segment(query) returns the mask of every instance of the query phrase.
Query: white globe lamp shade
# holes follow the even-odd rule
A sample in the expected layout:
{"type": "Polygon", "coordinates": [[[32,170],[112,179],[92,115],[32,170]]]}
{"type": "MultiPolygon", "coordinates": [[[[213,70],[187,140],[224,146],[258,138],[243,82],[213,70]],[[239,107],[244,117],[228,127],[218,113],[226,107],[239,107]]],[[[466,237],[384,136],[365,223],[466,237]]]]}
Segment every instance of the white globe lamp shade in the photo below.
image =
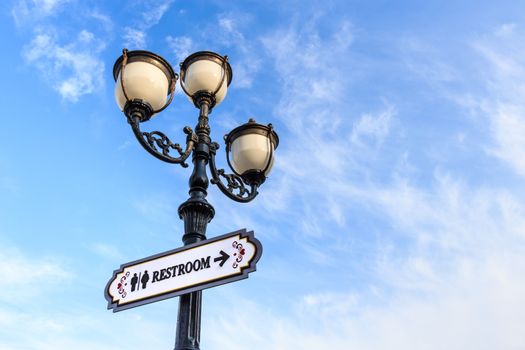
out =
{"type": "Polygon", "coordinates": [[[274,150],[278,147],[279,140],[271,124],[267,126],[256,123],[252,118],[249,122],[238,127],[231,131],[225,138],[226,142],[228,162],[234,173],[240,176],[249,184],[261,184],[270,172],[274,162],[274,150]]]}
{"type": "Polygon", "coordinates": [[[161,57],[153,53],[146,51],[139,50],[127,52],[127,62],[123,69],[124,56],[120,56],[114,65],[113,72],[114,78],[116,82],[115,87],[115,100],[122,111],[127,102],[136,99],[148,104],[154,111],[159,110],[165,106],[170,90],[171,81],[176,78],[176,75],[168,62],[161,57]],[[124,90],[121,86],[124,85],[124,90]]]}
{"type": "Polygon", "coordinates": [[[189,98],[193,100],[198,93],[206,93],[214,96],[215,102],[216,106],[223,100],[226,95],[228,87],[232,79],[232,70],[230,65],[227,61],[227,58],[210,51],[201,51],[193,54],[186,58],[181,64],[181,85],[189,98]]]}

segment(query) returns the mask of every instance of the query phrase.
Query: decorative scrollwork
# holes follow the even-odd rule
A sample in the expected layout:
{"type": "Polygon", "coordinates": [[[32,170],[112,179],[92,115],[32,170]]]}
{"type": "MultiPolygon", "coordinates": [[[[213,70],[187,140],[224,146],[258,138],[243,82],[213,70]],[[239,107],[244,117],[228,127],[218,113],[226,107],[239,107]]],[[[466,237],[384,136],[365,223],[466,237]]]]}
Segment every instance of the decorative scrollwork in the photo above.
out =
{"type": "Polygon", "coordinates": [[[171,148],[175,150],[181,155],[185,154],[182,148],[178,143],[172,143],[170,139],[163,133],[159,131],[155,131],[151,132],[142,132],[142,134],[147,141],[151,147],[158,151],[157,147],[161,149],[163,155],[168,156],[171,148]]]}
{"type": "Polygon", "coordinates": [[[232,199],[239,202],[248,202],[254,199],[258,194],[256,185],[253,185],[248,189],[240,176],[233,174],[226,174],[224,169],[217,169],[215,165],[215,159],[216,151],[220,146],[214,142],[210,146],[210,161],[209,163],[212,176],[211,183],[217,185],[221,191],[227,196],[232,199]],[[220,176],[226,180],[226,184],[221,181],[220,176]]]}
{"type": "Polygon", "coordinates": [[[186,148],[184,149],[177,143],[173,143],[165,134],[159,131],[147,132],[140,131],[140,122],[137,117],[129,121],[135,135],[140,144],[152,155],[159,159],[169,163],[179,164],[185,168],[189,166],[185,161],[191,153],[197,140],[197,136],[190,127],[186,126],[183,130],[186,135],[186,148]],[[171,150],[177,151],[179,155],[177,158],[170,155],[171,150]]]}
{"type": "MultiPolygon", "coordinates": [[[[217,172],[218,176],[221,176],[226,179],[227,183],[227,187],[229,192],[233,193],[233,191],[238,190],[238,195],[242,197],[244,195],[249,193],[249,192],[246,188],[240,177],[234,174],[225,174],[225,173],[224,169],[218,169],[217,172]]],[[[212,182],[213,184],[213,179],[212,182]]]]}
{"type": "Polygon", "coordinates": [[[237,252],[233,254],[235,258],[235,260],[232,264],[233,269],[238,267],[240,262],[242,262],[243,259],[246,252],[246,250],[244,249],[242,244],[236,241],[235,240],[232,244],[232,247],[237,250],[237,252]]]}

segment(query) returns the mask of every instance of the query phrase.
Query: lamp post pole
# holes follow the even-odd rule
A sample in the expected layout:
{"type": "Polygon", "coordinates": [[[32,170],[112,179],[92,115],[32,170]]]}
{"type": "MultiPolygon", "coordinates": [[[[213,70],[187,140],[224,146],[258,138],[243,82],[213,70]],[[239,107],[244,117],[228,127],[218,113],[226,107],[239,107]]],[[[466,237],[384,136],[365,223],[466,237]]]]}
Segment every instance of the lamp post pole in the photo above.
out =
{"type": "MultiPolygon", "coordinates": [[[[203,100],[200,105],[200,113],[196,131],[198,142],[193,152],[192,160],[194,167],[189,180],[189,198],[179,206],[179,217],[184,220],[184,235],[182,239],[185,245],[198,242],[206,239],[206,230],[207,224],[211,221],[214,216],[214,208],[206,201],[207,189],[209,183],[206,170],[210,155],[209,145],[211,141],[209,136],[210,132],[210,128],[208,124],[208,101],[203,100]]],[[[180,296],[177,324],[175,350],[195,350],[200,349],[200,336],[202,292],[198,291],[180,296]]]]}

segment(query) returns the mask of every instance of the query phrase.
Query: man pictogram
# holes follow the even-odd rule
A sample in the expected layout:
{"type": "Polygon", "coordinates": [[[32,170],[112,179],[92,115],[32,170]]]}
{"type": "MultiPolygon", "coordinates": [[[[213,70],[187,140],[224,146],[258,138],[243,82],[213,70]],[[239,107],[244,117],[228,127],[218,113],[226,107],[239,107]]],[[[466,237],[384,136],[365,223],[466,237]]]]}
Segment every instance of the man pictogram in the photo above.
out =
{"type": "Polygon", "coordinates": [[[133,277],[131,279],[131,292],[134,292],[137,284],[138,284],[138,278],[136,272],[133,277]]]}

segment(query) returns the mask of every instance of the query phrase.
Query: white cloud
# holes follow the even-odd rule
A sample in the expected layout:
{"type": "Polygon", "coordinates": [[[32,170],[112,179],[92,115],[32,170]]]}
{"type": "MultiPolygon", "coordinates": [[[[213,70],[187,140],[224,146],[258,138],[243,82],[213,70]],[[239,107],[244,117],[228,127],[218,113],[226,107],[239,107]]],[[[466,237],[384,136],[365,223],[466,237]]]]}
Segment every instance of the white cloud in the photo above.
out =
{"type": "Polygon", "coordinates": [[[98,242],[100,243],[95,243],[90,246],[90,248],[93,252],[102,257],[112,259],[118,259],[122,258],[122,255],[119,249],[115,246],[108,244],[98,242]]]}
{"type": "Polygon", "coordinates": [[[37,308],[30,311],[22,309],[11,309],[0,306],[0,319],[2,342],[2,349],[10,350],[29,349],[47,350],[56,349],[77,349],[82,350],[93,349],[108,350],[118,348],[124,344],[130,348],[165,348],[173,345],[172,339],[169,335],[173,336],[173,325],[166,321],[166,316],[160,322],[151,317],[147,322],[143,320],[140,313],[128,310],[125,317],[109,312],[102,307],[92,308],[86,308],[79,304],[77,304],[66,312],[54,309],[47,309],[43,311],[37,308]],[[125,324],[125,331],[117,336],[114,330],[121,329],[125,324]],[[162,337],[151,336],[155,334],[162,334],[162,337]],[[31,334],[30,338],[26,334],[31,334]]]}
{"type": "MultiPolygon", "coordinates": [[[[390,227],[395,229],[382,233],[376,256],[367,251],[363,264],[375,264],[363,287],[359,280],[352,290],[342,291],[339,285],[327,285],[327,290],[296,296],[299,302],[291,312],[283,313],[275,306],[261,305],[238,296],[230,297],[235,309],[214,311],[209,323],[211,349],[229,348],[240,342],[250,342],[253,349],[281,349],[293,347],[307,350],[321,348],[344,349],[480,349],[519,349],[525,341],[522,330],[525,325],[525,316],[517,310],[525,308],[525,281],[521,278],[525,263],[522,252],[525,247],[525,207],[520,198],[504,190],[484,189],[474,190],[449,175],[437,175],[433,186],[425,189],[402,183],[380,190],[375,187],[352,189],[351,194],[360,193],[356,201],[387,218],[390,227]]],[[[356,274],[352,269],[341,269],[341,281],[356,274]]],[[[354,260],[357,252],[351,252],[343,257],[354,260]]],[[[341,196],[348,198],[343,188],[341,196]]]]}
{"type": "Polygon", "coordinates": [[[70,272],[65,269],[63,265],[55,259],[43,257],[32,257],[28,256],[15,247],[4,244],[0,251],[0,275],[2,279],[2,295],[5,300],[15,301],[22,300],[40,293],[45,289],[50,288],[58,283],[71,278],[70,272]],[[34,288],[37,284],[39,288],[34,288]]]}
{"type": "Polygon", "coordinates": [[[487,147],[490,154],[499,158],[505,162],[521,176],[525,176],[525,143],[524,139],[525,131],[525,61],[523,54],[525,47],[522,40],[523,30],[519,30],[518,26],[514,24],[504,24],[491,35],[477,40],[473,45],[474,49],[478,52],[483,60],[484,76],[484,83],[487,89],[487,95],[477,96],[477,102],[478,110],[488,118],[494,145],[487,147]]]}
{"type": "Polygon", "coordinates": [[[399,50],[402,52],[400,58],[412,74],[423,81],[432,85],[434,89],[436,83],[450,83],[456,81],[461,75],[457,70],[452,63],[445,60],[441,56],[445,54],[427,42],[415,37],[410,37],[401,39],[399,50]]]}
{"type": "MultiPolygon", "coordinates": [[[[348,174],[364,174],[367,165],[372,160],[390,131],[392,120],[396,113],[395,107],[380,100],[381,108],[373,113],[365,112],[358,119],[348,111],[348,103],[345,97],[345,93],[352,82],[352,75],[348,74],[348,60],[352,55],[351,49],[352,37],[350,31],[351,25],[345,20],[335,24],[334,33],[340,29],[344,34],[328,33],[322,38],[312,23],[300,30],[293,24],[287,28],[278,30],[263,38],[262,42],[269,56],[275,59],[275,68],[281,84],[281,98],[274,111],[275,115],[287,129],[289,142],[284,142],[277,152],[277,160],[272,179],[277,179],[284,174],[294,178],[287,181],[281,181],[264,187],[267,192],[269,186],[278,186],[274,192],[280,193],[280,200],[262,199],[264,205],[269,209],[277,206],[283,210],[292,202],[314,203],[311,212],[321,213],[318,217],[320,227],[325,227],[324,222],[344,224],[341,213],[346,211],[346,205],[331,206],[335,203],[339,203],[339,186],[349,181],[348,174]],[[318,72],[322,66],[322,75],[318,72]]],[[[309,224],[307,232],[316,232],[315,227],[309,224]]]]}
{"type": "Polygon", "coordinates": [[[403,59],[411,71],[419,76],[433,88],[433,92],[436,96],[443,97],[453,101],[467,112],[467,116],[474,123],[483,120],[483,126],[475,128],[489,134],[490,140],[487,140],[484,134],[478,133],[476,137],[478,144],[486,150],[488,154],[499,159],[521,176],[525,175],[525,143],[522,136],[525,131],[525,61],[523,54],[525,47],[522,39],[523,31],[517,23],[505,23],[495,28],[491,33],[479,35],[468,43],[467,48],[471,48],[461,56],[450,55],[444,48],[433,47],[431,43],[413,38],[403,41],[403,59]]]}
{"type": "Polygon", "coordinates": [[[357,294],[326,292],[319,292],[314,294],[308,294],[302,297],[299,303],[298,309],[297,311],[301,313],[310,314],[323,322],[335,317],[347,317],[358,309],[360,300],[357,294]]]}
{"type": "MultiPolygon", "coordinates": [[[[161,317],[162,321],[155,321],[156,317],[149,317],[146,322],[138,311],[128,310],[123,317],[106,310],[102,293],[95,293],[96,297],[92,296],[93,291],[89,286],[93,281],[86,281],[81,272],[68,269],[64,263],[55,258],[32,255],[2,241],[0,251],[0,273],[2,284],[2,291],[0,299],[0,348],[5,349],[36,349],[40,350],[63,349],[114,349],[122,346],[124,339],[129,342],[129,337],[121,335],[115,336],[114,330],[119,329],[125,324],[126,334],[166,334],[162,337],[145,336],[132,339],[134,346],[141,348],[152,346],[156,348],[165,348],[172,345],[173,323],[165,322],[168,318],[173,320],[173,312],[161,317]]],[[[92,247],[103,253],[114,253],[116,250],[105,244],[97,244],[92,247]]],[[[143,308],[142,313],[154,310],[143,308]]],[[[175,309],[177,304],[171,303],[175,309]]],[[[155,316],[160,316],[158,311],[155,316]]]]}
{"type": "MultiPolygon", "coordinates": [[[[381,189],[377,187],[359,188],[350,188],[349,193],[353,196],[357,196],[357,201],[386,216],[390,227],[389,236],[383,235],[377,259],[377,272],[380,280],[394,290],[407,291],[412,290],[432,295],[437,291],[447,291],[451,285],[460,284],[466,289],[469,284],[463,285],[464,279],[491,278],[488,264],[501,264],[502,272],[512,275],[518,274],[518,269],[508,265],[508,258],[517,266],[525,265],[525,259],[520,256],[519,252],[525,244],[524,235],[525,220],[522,216],[525,210],[523,203],[520,199],[505,190],[485,189],[471,190],[466,185],[450,176],[437,174],[435,180],[435,186],[427,191],[404,182],[399,182],[394,186],[381,189]]],[[[515,288],[523,288],[520,282],[515,288]]]]}
{"type": "Polygon", "coordinates": [[[179,64],[194,51],[194,46],[193,40],[189,37],[185,36],[175,37],[169,36],[165,39],[171,51],[174,53],[179,64]]]}
{"type": "Polygon", "coordinates": [[[235,59],[230,62],[234,72],[235,88],[248,88],[252,86],[254,77],[260,68],[261,60],[257,55],[257,51],[252,40],[247,40],[244,33],[246,28],[250,28],[251,17],[246,14],[240,13],[223,13],[218,16],[217,22],[217,26],[212,29],[217,40],[221,42],[226,47],[235,50],[235,59]]]}
{"type": "Polygon", "coordinates": [[[19,0],[14,3],[11,14],[16,24],[21,25],[31,21],[37,20],[46,17],[55,15],[71,0],[19,0]]]}
{"type": "Polygon", "coordinates": [[[150,220],[157,221],[166,221],[166,218],[171,218],[177,222],[178,222],[178,217],[174,216],[174,213],[177,213],[177,208],[178,204],[176,203],[174,198],[172,198],[165,194],[152,194],[133,200],[132,205],[135,210],[141,215],[150,220]]]}
{"type": "Polygon", "coordinates": [[[497,144],[492,148],[488,152],[498,157],[509,164],[520,176],[525,176],[525,109],[521,106],[500,104],[491,116],[491,132],[497,144]]]}
{"type": "Polygon", "coordinates": [[[157,24],[168,10],[174,1],[175,0],[162,0],[158,1],[154,1],[147,4],[148,9],[142,12],[143,23],[144,27],[149,28],[157,24]]]}
{"type": "Polygon", "coordinates": [[[144,49],[146,46],[146,35],[147,35],[145,31],[129,27],[125,27],[123,37],[124,43],[124,47],[131,49],[131,50],[136,49],[144,49]]]}
{"type": "Polygon", "coordinates": [[[354,122],[350,139],[356,145],[361,145],[364,143],[371,143],[380,145],[388,134],[390,130],[392,118],[397,113],[393,107],[389,106],[386,110],[381,111],[377,116],[369,113],[362,115],[360,119],[354,122]]]}
{"type": "Polygon", "coordinates": [[[59,6],[63,4],[68,2],[70,0],[33,0],[34,7],[40,10],[46,14],[52,13],[59,6]]]}
{"type": "Polygon", "coordinates": [[[30,29],[33,34],[31,42],[24,46],[23,55],[27,62],[36,66],[46,81],[67,101],[76,102],[84,95],[91,94],[101,90],[104,86],[104,63],[98,56],[105,48],[105,38],[111,35],[113,28],[112,21],[107,15],[91,8],[83,8],[81,3],[75,1],[73,6],[66,6],[72,1],[68,0],[19,0],[14,3],[11,13],[16,24],[24,28],[30,29]],[[66,17],[74,10],[74,17],[92,24],[94,19],[98,24],[91,29],[81,28],[73,28],[74,24],[64,25],[62,20],[59,28],[55,22],[57,15],[66,17]],[[72,38],[70,33],[77,33],[72,38]]]}
{"type": "Polygon", "coordinates": [[[139,2],[139,8],[135,9],[136,12],[141,14],[140,19],[134,21],[132,26],[126,26],[122,35],[124,47],[135,49],[144,49],[147,45],[147,31],[159,23],[162,18],[169,9],[174,0],[152,0],[154,1],[139,2]]]}
{"type": "Polygon", "coordinates": [[[56,36],[51,33],[37,33],[31,43],[26,46],[24,55],[27,62],[35,65],[61,95],[63,99],[72,102],[78,101],[81,96],[93,93],[104,87],[104,63],[95,55],[104,48],[104,45],[98,42],[93,33],[86,30],[81,30],[74,41],[65,45],[60,45],[57,41],[56,36]]]}
{"type": "Polygon", "coordinates": [[[229,18],[224,15],[220,16],[218,22],[219,22],[219,26],[226,30],[228,32],[234,33],[237,35],[241,34],[237,32],[235,28],[234,20],[233,18],[229,18]]]}
{"type": "Polygon", "coordinates": [[[106,14],[95,10],[90,10],[92,11],[88,11],[88,17],[95,19],[102,25],[104,29],[107,33],[111,33],[113,29],[113,23],[110,17],[106,14]]]}
{"type": "MultiPolygon", "coordinates": [[[[423,158],[423,165],[409,162],[411,151],[397,145],[377,162],[399,157],[400,168],[385,168],[385,178],[378,181],[373,177],[380,168],[371,156],[386,150],[390,136],[400,143],[404,135],[393,135],[394,123],[404,123],[397,106],[382,102],[383,109],[353,114],[347,108],[346,88],[351,79],[336,57],[345,57],[346,67],[352,54],[351,46],[340,48],[334,34],[323,37],[308,25],[298,30],[293,25],[265,37],[263,42],[268,53],[275,58],[275,68],[282,81],[281,98],[275,111],[281,125],[288,128],[288,141],[282,139],[272,179],[261,191],[260,205],[273,214],[282,210],[291,223],[288,232],[298,231],[294,244],[304,250],[318,266],[336,266],[354,258],[368,267],[366,280],[358,280],[355,288],[344,290],[338,285],[328,285],[325,291],[287,297],[302,300],[293,312],[283,313],[279,308],[236,299],[234,310],[218,310],[208,322],[213,325],[210,349],[230,348],[249,341],[253,349],[316,348],[355,349],[519,349],[525,341],[525,317],[517,311],[524,308],[525,283],[521,277],[525,262],[522,252],[525,247],[525,207],[520,189],[492,186],[490,181],[483,187],[468,182],[459,171],[437,170],[423,158]],[[358,251],[359,245],[350,245],[345,253],[318,243],[341,236],[353,241],[361,239],[358,234],[367,235],[366,242],[377,246],[358,251]],[[363,212],[368,221],[363,233],[334,230],[334,223],[350,230],[363,212]],[[323,67],[323,77],[326,87],[319,89],[318,67],[323,67]],[[435,175],[429,179],[420,174],[424,171],[435,175]],[[413,182],[409,175],[417,171],[419,176],[413,182]]],[[[518,170],[523,167],[519,153],[523,151],[522,105],[522,65],[517,56],[505,54],[513,47],[508,42],[505,49],[489,56],[490,69],[501,73],[487,83],[491,96],[476,95],[476,91],[470,91],[469,108],[483,109],[486,117],[473,121],[489,127],[495,144],[486,148],[518,170]]],[[[418,62],[425,54],[416,54],[410,64],[420,82],[432,81],[431,89],[439,85],[444,93],[448,84],[465,78],[456,62],[441,61],[432,56],[429,61],[418,62]]],[[[359,275],[359,269],[349,269],[340,281],[359,275]]],[[[517,29],[503,28],[507,36],[517,29]]],[[[412,147],[425,147],[424,142],[419,141],[412,147]]],[[[449,130],[439,130],[444,138],[449,130]]],[[[431,47],[420,52],[435,52],[431,47]]],[[[463,166],[469,168],[468,159],[463,166]]]]}

